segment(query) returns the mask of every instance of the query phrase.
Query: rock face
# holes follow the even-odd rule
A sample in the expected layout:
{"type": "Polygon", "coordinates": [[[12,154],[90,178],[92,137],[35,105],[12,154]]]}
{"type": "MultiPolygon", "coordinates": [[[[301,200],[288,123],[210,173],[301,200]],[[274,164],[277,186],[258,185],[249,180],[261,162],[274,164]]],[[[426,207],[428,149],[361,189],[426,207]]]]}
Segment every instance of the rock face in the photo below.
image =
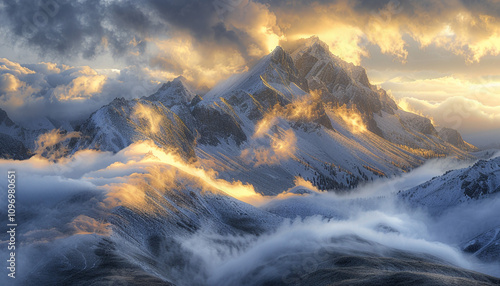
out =
{"type": "Polygon", "coordinates": [[[9,118],[6,112],[2,109],[0,109],[0,125],[7,127],[14,127],[15,123],[9,118]]]}
{"type": "Polygon", "coordinates": [[[476,148],[470,144],[464,141],[462,137],[458,131],[454,129],[444,127],[439,131],[438,136],[447,142],[459,148],[466,150],[475,150],[476,148]]]}
{"type": "Polygon", "coordinates": [[[400,116],[400,119],[404,125],[410,127],[415,130],[423,134],[429,135],[438,136],[438,133],[432,123],[430,119],[416,115],[412,114],[406,114],[406,116],[400,116]]]}
{"type": "Polygon", "coordinates": [[[17,140],[6,134],[0,133],[0,158],[5,159],[23,160],[31,157],[31,153],[29,149],[27,149],[21,141],[17,140]]]}
{"type": "Polygon", "coordinates": [[[382,136],[382,132],[378,127],[373,118],[373,113],[379,113],[383,110],[392,115],[397,108],[396,103],[387,95],[385,91],[378,89],[370,84],[366,72],[363,68],[344,61],[330,53],[328,46],[316,37],[313,37],[306,40],[301,41],[298,45],[291,48],[290,52],[296,64],[300,74],[306,79],[310,89],[320,91],[323,101],[337,105],[345,105],[348,107],[353,107],[361,113],[364,121],[370,131],[382,136]]]}
{"type": "Polygon", "coordinates": [[[247,138],[236,118],[232,116],[230,112],[227,112],[214,108],[202,106],[195,106],[193,109],[192,114],[196,121],[197,130],[200,136],[199,143],[202,144],[206,144],[216,146],[220,144],[223,139],[231,139],[238,145],[242,144],[247,138]]]}

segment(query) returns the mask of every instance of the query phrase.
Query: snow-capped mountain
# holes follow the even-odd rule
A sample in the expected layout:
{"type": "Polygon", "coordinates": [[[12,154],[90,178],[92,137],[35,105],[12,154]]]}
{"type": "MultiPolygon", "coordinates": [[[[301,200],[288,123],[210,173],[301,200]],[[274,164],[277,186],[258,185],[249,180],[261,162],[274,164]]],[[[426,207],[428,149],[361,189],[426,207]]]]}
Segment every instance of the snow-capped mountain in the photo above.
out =
{"type": "Polygon", "coordinates": [[[25,159],[29,158],[36,147],[36,140],[38,136],[50,130],[48,129],[28,129],[21,126],[12,121],[4,110],[0,108],[0,158],[25,159]]]}
{"type": "Polygon", "coordinates": [[[399,192],[398,196],[404,203],[412,208],[422,208],[436,220],[444,219],[453,221],[456,225],[451,227],[460,228],[459,245],[464,252],[472,254],[481,260],[487,262],[500,262],[500,222],[497,218],[500,213],[498,207],[498,202],[500,198],[500,157],[488,160],[480,160],[470,167],[449,171],[443,175],[408,190],[399,192]],[[461,226],[459,216],[464,216],[469,222],[461,226]]]}
{"type": "MultiPolygon", "coordinates": [[[[72,139],[70,146],[72,153],[86,148],[117,152],[139,140],[152,139],[158,146],[179,151],[186,158],[213,162],[221,177],[230,180],[239,180],[254,185],[261,193],[274,194],[292,186],[293,179],[298,176],[310,181],[321,189],[344,189],[353,187],[360,182],[401,173],[420,165],[428,158],[451,155],[462,158],[470,157],[469,153],[474,147],[463,141],[457,131],[444,128],[438,133],[429,119],[401,110],[394,101],[384,90],[371,85],[363,68],[347,63],[330,53],[326,44],[313,37],[285,50],[279,47],[262,59],[249,71],[232,77],[216,86],[202,97],[196,94],[183,77],[167,82],[155,93],[144,98],[131,100],[117,99],[93,113],[88,120],[76,128],[81,136],[72,139]]],[[[46,130],[28,131],[5,119],[0,130],[4,135],[3,145],[10,146],[17,140],[33,151],[36,138],[46,130]]]]}
{"type": "MultiPolygon", "coordinates": [[[[470,270],[459,249],[428,238],[421,222],[406,213],[402,215],[384,208],[392,203],[392,197],[351,198],[319,190],[352,188],[360,183],[407,172],[431,158],[445,156],[472,158],[471,147],[452,131],[437,131],[429,119],[401,110],[386,92],[370,84],[364,69],[345,62],[330,53],[327,46],[315,37],[285,50],[279,46],[247,72],[231,77],[201,97],[182,77],[166,83],[155,93],[139,99],[118,98],[97,110],[75,130],[80,135],[70,138],[67,160],[46,163],[52,167],[34,176],[81,187],[69,193],[65,184],[62,194],[35,201],[36,208],[21,202],[19,212],[26,216],[19,234],[25,244],[20,257],[48,257],[40,261],[24,259],[25,280],[50,285],[61,283],[79,285],[116,283],[145,285],[313,285],[331,284],[368,285],[395,284],[496,285],[500,279],[470,270]],[[249,205],[230,195],[248,191],[258,203],[249,205]]],[[[458,206],[464,202],[486,198],[498,192],[497,161],[478,161],[472,171],[458,170],[428,182],[436,188],[425,201],[427,189],[421,186],[397,195],[412,206],[443,207],[435,202],[448,199],[447,206],[458,206]],[[463,187],[448,194],[438,188],[463,187]]],[[[494,253],[497,234],[483,231],[460,241],[462,248],[482,258],[482,253],[494,253]]],[[[4,119],[4,126],[15,126],[11,121],[4,119]]]]}
{"type": "Polygon", "coordinates": [[[76,130],[81,133],[81,137],[72,143],[74,150],[89,149],[117,152],[135,142],[143,140],[152,140],[159,146],[175,150],[180,154],[187,158],[194,157],[194,143],[195,137],[180,118],[180,117],[166,107],[159,101],[153,102],[143,99],[126,100],[122,98],[117,98],[112,102],[96,111],[76,130]]]}
{"type": "Polygon", "coordinates": [[[450,155],[462,158],[471,157],[468,153],[472,146],[454,140],[449,133],[443,133],[445,140],[441,138],[429,119],[401,110],[385,91],[370,84],[364,69],[345,62],[330,53],[326,44],[313,37],[297,45],[289,52],[279,47],[262,59],[249,71],[232,77],[216,86],[202,97],[197,96],[182,77],[165,84],[155,93],[139,100],[118,99],[97,111],[78,129],[83,135],[74,145],[74,151],[89,148],[116,152],[138,140],[152,139],[160,146],[180,150],[184,156],[213,162],[222,178],[250,183],[263,193],[274,194],[292,186],[293,179],[297,176],[303,177],[322,189],[345,189],[355,186],[360,182],[401,173],[422,164],[427,158],[450,155]]]}
{"type": "Polygon", "coordinates": [[[157,92],[149,96],[144,98],[145,99],[151,101],[159,101],[165,106],[169,108],[179,105],[184,104],[189,104],[193,99],[196,95],[190,88],[186,81],[184,77],[181,76],[169,82],[163,84],[157,92]]]}
{"type": "Polygon", "coordinates": [[[270,55],[265,57],[250,71],[233,77],[212,89],[194,109],[201,110],[212,108],[216,114],[223,114],[238,124],[230,138],[239,138],[238,143],[245,142],[237,149],[229,142],[213,140],[199,146],[201,157],[208,153],[211,159],[215,158],[224,163],[228,161],[224,156],[231,157],[231,166],[238,166],[237,170],[222,172],[229,178],[233,177],[259,186],[264,193],[273,193],[272,189],[287,183],[295,176],[301,176],[310,180],[322,188],[345,188],[355,185],[360,181],[373,179],[379,176],[388,176],[420,165],[426,158],[449,155],[468,157],[467,150],[462,150],[441,139],[429,119],[400,110],[385,91],[370,84],[363,68],[345,62],[330,53],[327,46],[316,38],[311,38],[292,49],[290,54],[278,46],[270,55]],[[295,143],[294,157],[275,165],[263,163],[255,156],[243,157],[241,149],[246,150],[252,155],[263,145],[256,137],[263,136],[277,141],[284,137],[285,130],[293,131],[295,143]],[[224,152],[213,152],[217,141],[224,145],[224,152]],[[275,181],[278,185],[261,184],[255,178],[275,181]],[[269,130],[264,134],[258,133],[264,122],[269,125],[269,130]],[[238,171],[245,168],[245,175],[238,171]],[[251,168],[256,165],[260,168],[251,168]]]}
{"type": "Polygon", "coordinates": [[[448,172],[442,176],[434,178],[427,182],[405,191],[400,192],[399,196],[413,206],[418,206],[426,208],[431,214],[439,214],[444,212],[453,207],[473,201],[481,200],[500,194],[500,157],[489,160],[480,160],[472,166],[468,168],[453,170],[448,172]]]}

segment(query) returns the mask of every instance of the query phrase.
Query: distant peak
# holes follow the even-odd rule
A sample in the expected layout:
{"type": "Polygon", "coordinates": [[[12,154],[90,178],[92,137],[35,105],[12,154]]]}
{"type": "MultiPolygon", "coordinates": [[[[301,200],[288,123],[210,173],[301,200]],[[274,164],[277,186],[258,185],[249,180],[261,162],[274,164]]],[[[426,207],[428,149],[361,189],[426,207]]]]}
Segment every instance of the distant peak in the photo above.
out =
{"type": "Polygon", "coordinates": [[[286,52],[285,51],[281,46],[276,46],[276,47],[271,53],[271,58],[276,59],[278,59],[283,58],[286,52]]]}
{"type": "Polygon", "coordinates": [[[180,104],[186,104],[190,102],[193,98],[195,94],[187,82],[186,78],[180,76],[170,81],[165,83],[161,86],[157,92],[145,98],[145,99],[153,101],[159,101],[169,108],[175,105],[180,104]]]}
{"type": "Polygon", "coordinates": [[[10,126],[14,125],[14,123],[8,116],[5,110],[4,110],[0,108],[0,124],[5,124],[6,126],[10,126]]]}
{"type": "Polygon", "coordinates": [[[297,49],[300,50],[311,48],[311,47],[320,48],[326,52],[330,52],[329,46],[324,42],[320,40],[318,36],[311,36],[311,37],[304,39],[298,40],[297,43],[297,49]]]}
{"type": "Polygon", "coordinates": [[[177,83],[182,83],[184,85],[188,85],[186,84],[187,80],[184,76],[181,75],[172,80],[172,82],[177,83]]]}
{"type": "Polygon", "coordinates": [[[271,55],[278,54],[284,53],[284,49],[280,46],[276,46],[274,50],[270,53],[273,54],[271,55]]]}

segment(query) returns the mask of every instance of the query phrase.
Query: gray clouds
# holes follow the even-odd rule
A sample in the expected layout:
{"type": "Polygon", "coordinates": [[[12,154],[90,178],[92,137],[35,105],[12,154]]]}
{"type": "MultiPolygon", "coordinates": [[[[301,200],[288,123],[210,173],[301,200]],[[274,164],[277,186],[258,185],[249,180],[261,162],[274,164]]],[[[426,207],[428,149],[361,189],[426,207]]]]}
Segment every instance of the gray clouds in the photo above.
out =
{"type": "Polygon", "coordinates": [[[58,121],[65,121],[84,120],[92,112],[111,101],[116,97],[135,98],[148,95],[155,91],[159,83],[165,79],[165,75],[156,75],[153,71],[132,66],[118,71],[95,70],[87,66],[75,67],[52,63],[44,63],[23,65],[4,59],[0,59],[0,103],[2,107],[15,122],[24,125],[29,125],[45,117],[58,121]]]}
{"type": "Polygon", "coordinates": [[[186,33],[201,42],[221,41],[223,45],[232,45],[239,48],[244,55],[248,54],[245,50],[247,45],[255,41],[245,32],[226,24],[212,1],[191,0],[187,1],[160,1],[156,0],[140,1],[101,1],[97,0],[75,1],[55,0],[37,1],[34,6],[32,1],[22,0],[4,2],[0,9],[2,17],[2,25],[12,41],[24,44],[36,50],[42,55],[55,55],[65,57],[80,56],[84,58],[92,58],[101,53],[108,52],[115,56],[127,56],[145,53],[147,43],[157,38],[171,37],[173,33],[186,33]]]}

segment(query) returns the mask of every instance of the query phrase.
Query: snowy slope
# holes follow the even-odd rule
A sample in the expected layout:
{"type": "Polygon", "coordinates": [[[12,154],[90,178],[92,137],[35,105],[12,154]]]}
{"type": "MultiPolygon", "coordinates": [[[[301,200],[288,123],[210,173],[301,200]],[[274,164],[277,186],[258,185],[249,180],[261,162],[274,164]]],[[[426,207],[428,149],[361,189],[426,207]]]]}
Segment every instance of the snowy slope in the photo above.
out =
{"type": "Polygon", "coordinates": [[[500,262],[500,226],[493,229],[487,231],[479,235],[468,241],[461,246],[464,252],[471,253],[476,257],[483,261],[490,262],[495,261],[500,262]]]}
{"type": "Polygon", "coordinates": [[[500,211],[498,207],[500,198],[500,157],[488,160],[479,160],[471,167],[450,171],[425,183],[405,191],[400,191],[397,195],[410,209],[419,208],[430,214],[433,220],[438,220],[451,221],[437,228],[456,228],[456,234],[452,239],[464,252],[472,255],[485,262],[500,262],[500,225],[498,218],[500,211]]]}
{"type": "Polygon", "coordinates": [[[488,199],[490,197],[497,196],[500,192],[500,157],[488,161],[480,160],[472,166],[467,168],[450,171],[444,175],[433,179],[423,184],[399,193],[399,197],[411,205],[425,208],[432,214],[440,214],[453,207],[473,201],[488,199]]]}
{"type": "Polygon", "coordinates": [[[89,119],[76,130],[81,132],[81,139],[74,143],[74,151],[85,149],[95,149],[105,151],[117,152],[128,146],[134,142],[151,139],[159,146],[176,150],[185,157],[190,157],[194,156],[193,144],[194,142],[194,137],[181,119],[174,113],[159,102],[151,102],[143,99],[139,100],[126,100],[122,98],[117,98],[112,102],[92,114],[89,119]]]}
{"type": "Polygon", "coordinates": [[[150,101],[158,101],[162,103],[166,107],[170,108],[176,105],[185,104],[189,104],[196,94],[194,93],[186,82],[186,79],[181,76],[173,80],[162,85],[159,90],[155,93],[150,96],[143,98],[150,101]]]}

